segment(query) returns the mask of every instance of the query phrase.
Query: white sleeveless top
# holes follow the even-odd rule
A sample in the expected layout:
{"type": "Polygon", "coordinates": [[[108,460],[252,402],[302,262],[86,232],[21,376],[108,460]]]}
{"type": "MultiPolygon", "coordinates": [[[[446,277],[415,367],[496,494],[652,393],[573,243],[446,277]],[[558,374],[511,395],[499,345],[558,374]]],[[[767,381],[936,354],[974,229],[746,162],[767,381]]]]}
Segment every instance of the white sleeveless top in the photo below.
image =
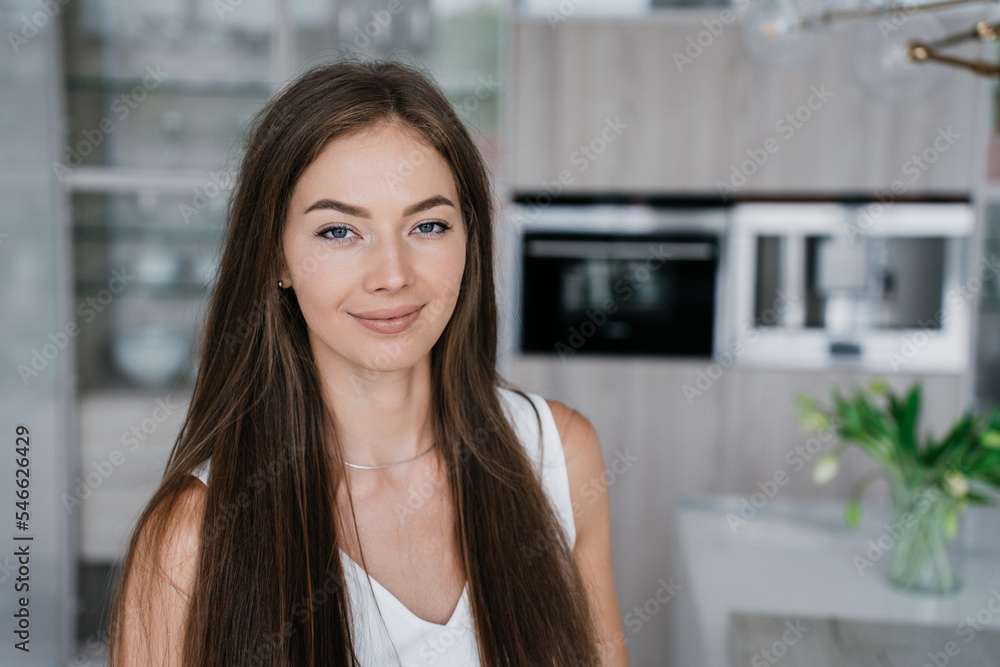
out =
{"type": "MultiPolygon", "coordinates": [[[[356,652],[363,667],[401,666],[406,667],[474,667],[480,665],[467,584],[451,618],[443,625],[420,619],[345,553],[342,549],[340,553],[351,602],[356,652]]],[[[511,390],[498,387],[501,402],[520,441],[541,475],[543,488],[567,537],[570,547],[575,543],[575,526],[564,454],[560,437],[550,409],[545,399],[536,393],[525,392],[538,410],[541,421],[541,453],[535,413],[523,397],[511,390]]],[[[208,484],[210,459],[193,471],[204,483],[208,484]]]]}

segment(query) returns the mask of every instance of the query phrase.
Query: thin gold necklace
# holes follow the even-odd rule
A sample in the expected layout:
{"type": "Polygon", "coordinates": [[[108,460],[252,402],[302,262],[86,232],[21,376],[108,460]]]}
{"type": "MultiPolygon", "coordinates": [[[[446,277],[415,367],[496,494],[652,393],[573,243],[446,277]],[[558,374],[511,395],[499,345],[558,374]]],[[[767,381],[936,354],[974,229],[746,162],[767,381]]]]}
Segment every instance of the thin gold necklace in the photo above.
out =
{"type": "Polygon", "coordinates": [[[381,465],[371,466],[367,466],[355,464],[334,458],[345,465],[358,469],[368,470],[385,468],[397,465],[415,460],[429,453],[434,447],[436,443],[432,443],[432,445],[423,452],[410,458],[395,462],[381,465]]]}

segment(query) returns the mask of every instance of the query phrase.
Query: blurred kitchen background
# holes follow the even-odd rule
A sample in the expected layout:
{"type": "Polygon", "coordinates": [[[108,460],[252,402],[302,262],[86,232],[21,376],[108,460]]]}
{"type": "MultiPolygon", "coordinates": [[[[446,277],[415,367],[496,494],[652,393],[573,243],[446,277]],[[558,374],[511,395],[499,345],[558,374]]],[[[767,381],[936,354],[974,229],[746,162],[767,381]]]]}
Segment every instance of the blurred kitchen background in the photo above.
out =
{"type": "MultiPolygon", "coordinates": [[[[31,653],[17,651],[10,633],[0,649],[2,665],[102,664],[101,643],[117,563],[136,516],[156,486],[178,430],[197,368],[197,341],[218,258],[228,192],[248,120],[278,88],[310,67],[340,56],[393,57],[426,66],[448,95],[490,163],[501,205],[497,226],[502,326],[502,373],[516,384],[581,410],[600,433],[608,471],[616,581],[632,666],[736,665],[754,641],[774,645],[754,613],[897,624],[902,637],[928,636],[922,625],[943,629],[941,649],[962,618],[986,608],[997,574],[971,572],[957,597],[910,596],[891,590],[876,573],[840,580],[830,537],[866,541],[844,533],[840,509],[868,460],[849,449],[833,482],[816,486],[809,470],[822,453],[795,421],[795,394],[866,385],[879,377],[901,390],[918,379],[924,385],[923,425],[942,433],[963,409],[985,410],[1000,403],[1000,148],[996,75],[967,61],[997,62],[997,43],[973,26],[1000,20],[997,2],[965,2],[840,20],[789,30],[789,21],[827,11],[887,9],[875,0],[390,0],[2,0],[0,226],[3,441],[13,453],[19,423],[30,428],[30,529],[21,532],[9,513],[10,536],[31,534],[31,653]],[[806,538],[783,529],[736,531],[726,519],[759,492],[768,496],[760,515],[809,509],[806,538]],[[909,40],[931,41],[956,33],[974,35],[941,49],[955,62],[917,62],[904,54],[909,40]]],[[[987,540],[998,510],[984,509],[963,526],[961,545],[1000,564],[1000,545],[987,540]]],[[[21,605],[14,540],[0,550],[3,617],[9,623],[21,605]]],[[[15,503],[15,453],[0,461],[2,497],[15,503]]],[[[888,506],[888,491],[876,483],[864,497],[874,509],[888,506]]],[[[978,623],[1000,628],[1000,612],[978,623]]]]}

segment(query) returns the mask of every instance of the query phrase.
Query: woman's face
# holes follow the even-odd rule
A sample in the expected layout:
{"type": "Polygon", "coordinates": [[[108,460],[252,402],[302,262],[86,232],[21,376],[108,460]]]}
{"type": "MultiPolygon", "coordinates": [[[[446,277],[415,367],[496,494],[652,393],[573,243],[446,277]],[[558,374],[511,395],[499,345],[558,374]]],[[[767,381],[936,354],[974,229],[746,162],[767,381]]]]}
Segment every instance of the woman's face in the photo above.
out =
{"type": "Polygon", "coordinates": [[[442,156],[406,129],[383,128],[333,140],[301,175],[293,190],[283,236],[285,267],[280,279],[294,290],[306,322],[313,354],[317,361],[345,362],[369,370],[386,371],[410,368],[428,354],[454,312],[465,265],[466,230],[452,173],[442,156]],[[376,311],[399,308],[405,313],[419,307],[417,315],[393,322],[372,320],[390,316],[376,311]]]}

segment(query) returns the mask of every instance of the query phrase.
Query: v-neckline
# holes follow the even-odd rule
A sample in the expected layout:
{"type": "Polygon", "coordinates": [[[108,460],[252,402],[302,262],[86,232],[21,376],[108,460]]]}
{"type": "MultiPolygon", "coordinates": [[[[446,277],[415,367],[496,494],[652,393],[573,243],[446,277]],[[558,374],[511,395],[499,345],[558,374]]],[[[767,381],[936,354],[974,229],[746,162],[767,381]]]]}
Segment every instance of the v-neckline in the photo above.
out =
{"type": "Polygon", "coordinates": [[[380,589],[395,607],[418,622],[438,628],[448,628],[459,617],[459,613],[468,596],[468,581],[466,581],[459,599],[454,608],[448,620],[443,625],[423,618],[417,615],[405,605],[376,579],[372,576],[344,550],[338,547],[342,557],[362,575],[368,578],[372,583],[374,588],[380,589]]]}

